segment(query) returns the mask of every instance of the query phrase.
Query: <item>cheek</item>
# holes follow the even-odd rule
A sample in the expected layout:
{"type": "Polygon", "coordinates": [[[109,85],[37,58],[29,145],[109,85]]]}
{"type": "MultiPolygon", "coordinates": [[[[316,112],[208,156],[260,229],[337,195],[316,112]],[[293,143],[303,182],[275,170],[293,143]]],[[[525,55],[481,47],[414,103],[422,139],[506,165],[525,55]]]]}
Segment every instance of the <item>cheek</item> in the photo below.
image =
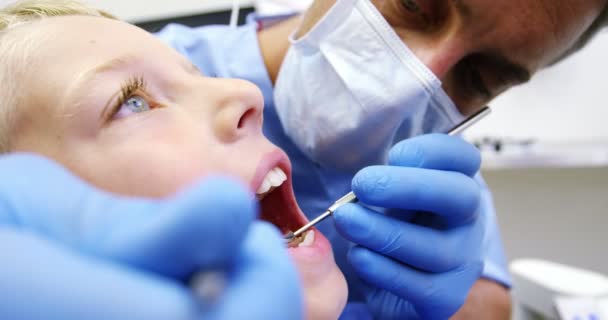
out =
{"type": "Polygon", "coordinates": [[[133,196],[162,197],[172,194],[202,177],[209,174],[212,166],[195,137],[184,132],[168,131],[143,131],[139,133],[124,134],[124,133],[101,135],[94,140],[84,139],[70,144],[68,149],[69,154],[66,158],[68,168],[92,184],[102,189],[115,193],[133,196]]]}
{"type": "Polygon", "coordinates": [[[151,197],[165,197],[193,183],[199,179],[212,173],[212,166],[200,152],[178,148],[165,148],[156,146],[148,148],[144,147],[138,148],[107,150],[104,154],[92,155],[87,160],[81,161],[71,168],[79,175],[92,184],[107,191],[125,195],[151,197]]]}
{"type": "Polygon", "coordinates": [[[57,159],[78,175],[99,188],[119,194],[150,197],[166,197],[208,175],[226,175],[240,180],[245,184],[249,184],[263,155],[269,151],[270,144],[260,135],[227,144],[221,142],[212,134],[207,126],[203,126],[190,120],[168,118],[169,114],[162,117],[152,117],[137,119],[106,129],[94,137],[80,137],[69,140],[57,159]]]}
{"type": "Polygon", "coordinates": [[[127,143],[104,147],[96,146],[88,146],[87,151],[81,152],[78,161],[72,161],[70,168],[80,176],[91,183],[101,188],[115,193],[135,196],[156,197],[166,197],[186,187],[207,176],[214,175],[225,175],[240,180],[247,186],[254,176],[257,165],[262,157],[265,149],[258,144],[249,143],[241,145],[224,145],[214,141],[186,139],[182,135],[180,139],[160,140],[153,141],[145,140],[131,140],[127,143]]]}
{"type": "Polygon", "coordinates": [[[311,278],[307,271],[303,271],[299,265],[299,271],[302,278],[304,293],[304,300],[306,320],[336,320],[342,312],[346,304],[348,295],[348,290],[345,278],[337,266],[335,266],[325,271],[321,277],[317,276],[311,278]]]}
{"type": "Polygon", "coordinates": [[[193,126],[178,122],[182,125],[168,125],[176,121],[161,122],[156,115],[147,117],[133,118],[101,131],[96,137],[79,139],[71,145],[72,155],[79,161],[72,161],[73,170],[93,184],[103,189],[120,194],[151,197],[163,197],[173,193],[209,173],[205,170],[209,166],[198,142],[202,143],[199,132],[193,126]]]}
{"type": "MultiPolygon", "coordinates": [[[[437,21],[435,25],[428,25],[425,18],[421,20],[418,14],[409,13],[400,7],[399,1],[379,0],[373,2],[401,40],[415,56],[443,82],[445,77],[459,60],[465,55],[468,50],[468,43],[461,35],[459,31],[461,26],[455,18],[451,14],[443,13],[439,14],[433,10],[434,14],[427,14],[428,17],[435,17],[437,21]]],[[[429,12],[428,8],[422,11],[429,12]]],[[[441,11],[451,11],[447,9],[441,11]]]]}

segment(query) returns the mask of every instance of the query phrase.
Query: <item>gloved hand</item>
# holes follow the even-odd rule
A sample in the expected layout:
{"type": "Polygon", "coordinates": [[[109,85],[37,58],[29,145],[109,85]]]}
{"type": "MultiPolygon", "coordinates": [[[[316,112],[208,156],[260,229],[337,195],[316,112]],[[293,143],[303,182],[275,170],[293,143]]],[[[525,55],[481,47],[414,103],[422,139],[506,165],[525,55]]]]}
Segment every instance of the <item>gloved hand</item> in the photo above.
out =
{"type": "Polygon", "coordinates": [[[348,253],[348,260],[357,274],[366,284],[364,295],[371,311],[377,319],[446,319],[455,313],[463,304],[471,287],[480,276],[483,266],[481,252],[484,229],[484,222],[478,211],[480,200],[480,187],[473,178],[480,168],[480,155],[476,149],[459,138],[438,134],[433,134],[409,139],[396,145],[390,152],[388,166],[376,166],[363,169],[353,178],[352,189],[363,204],[390,209],[382,213],[372,210],[361,204],[350,204],[341,208],[333,214],[338,231],[346,238],[356,244],[348,253]]]}
{"type": "Polygon", "coordinates": [[[263,222],[255,222],[256,207],[253,199],[239,184],[220,178],[207,180],[171,198],[162,201],[124,198],[98,191],[74,177],[61,167],[38,156],[15,155],[0,158],[0,248],[3,257],[0,267],[0,319],[299,319],[302,314],[302,299],[295,269],[289,259],[278,231],[263,222]],[[198,301],[186,282],[191,273],[208,270],[227,272],[226,287],[218,301],[198,301]]]}

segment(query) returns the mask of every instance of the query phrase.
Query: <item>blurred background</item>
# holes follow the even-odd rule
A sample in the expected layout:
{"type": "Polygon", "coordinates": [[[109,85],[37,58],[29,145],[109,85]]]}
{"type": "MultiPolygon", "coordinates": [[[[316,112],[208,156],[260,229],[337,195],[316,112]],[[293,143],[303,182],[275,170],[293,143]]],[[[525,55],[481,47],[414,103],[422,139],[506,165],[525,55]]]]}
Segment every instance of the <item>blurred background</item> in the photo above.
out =
{"type": "MultiPolygon", "coordinates": [[[[494,194],[505,249],[510,260],[526,257],[541,258],[608,274],[608,250],[604,247],[608,240],[608,135],[607,73],[608,33],[603,32],[589,46],[569,59],[537,74],[533,81],[512,90],[491,103],[495,113],[465,134],[467,139],[477,144],[483,151],[484,158],[483,173],[494,194]]],[[[171,21],[192,25],[228,24],[232,0],[175,0],[171,1],[129,0],[88,0],[87,2],[105,9],[121,18],[139,25],[151,31],[158,30],[171,21]]],[[[241,21],[254,10],[263,15],[283,14],[303,10],[310,0],[241,0],[241,21]]]]}

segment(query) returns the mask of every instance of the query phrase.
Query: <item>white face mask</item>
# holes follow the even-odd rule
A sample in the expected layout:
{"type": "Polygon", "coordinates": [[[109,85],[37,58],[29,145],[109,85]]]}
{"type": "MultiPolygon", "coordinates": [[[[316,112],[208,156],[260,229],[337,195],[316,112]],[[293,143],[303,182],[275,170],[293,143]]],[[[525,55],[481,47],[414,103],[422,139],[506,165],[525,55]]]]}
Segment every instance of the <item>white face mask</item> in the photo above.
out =
{"type": "Polygon", "coordinates": [[[411,52],[369,0],[338,0],[326,15],[308,34],[297,40],[293,40],[280,71],[275,88],[275,106],[285,132],[310,159],[325,167],[342,170],[356,170],[367,165],[384,163],[390,148],[397,139],[430,132],[444,132],[464,119],[454,104],[442,89],[440,80],[411,52]]]}

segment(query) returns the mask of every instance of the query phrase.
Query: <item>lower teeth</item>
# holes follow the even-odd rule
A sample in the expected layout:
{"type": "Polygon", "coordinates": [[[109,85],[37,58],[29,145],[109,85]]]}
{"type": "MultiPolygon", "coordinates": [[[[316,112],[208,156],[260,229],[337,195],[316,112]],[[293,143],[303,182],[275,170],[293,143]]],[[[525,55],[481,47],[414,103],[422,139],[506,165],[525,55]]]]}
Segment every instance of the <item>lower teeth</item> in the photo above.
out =
{"type": "Polygon", "coordinates": [[[312,245],[314,243],[315,235],[314,231],[310,230],[312,231],[307,232],[304,239],[298,246],[298,247],[303,246],[307,247],[312,245]]]}
{"type": "Polygon", "coordinates": [[[303,247],[307,247],[311,246],[314,242],[315,236],[314,231],[311,230],[300,236],[295,238],[290,242],[289,241],[288,247],[292,248],[303,247]]]}

